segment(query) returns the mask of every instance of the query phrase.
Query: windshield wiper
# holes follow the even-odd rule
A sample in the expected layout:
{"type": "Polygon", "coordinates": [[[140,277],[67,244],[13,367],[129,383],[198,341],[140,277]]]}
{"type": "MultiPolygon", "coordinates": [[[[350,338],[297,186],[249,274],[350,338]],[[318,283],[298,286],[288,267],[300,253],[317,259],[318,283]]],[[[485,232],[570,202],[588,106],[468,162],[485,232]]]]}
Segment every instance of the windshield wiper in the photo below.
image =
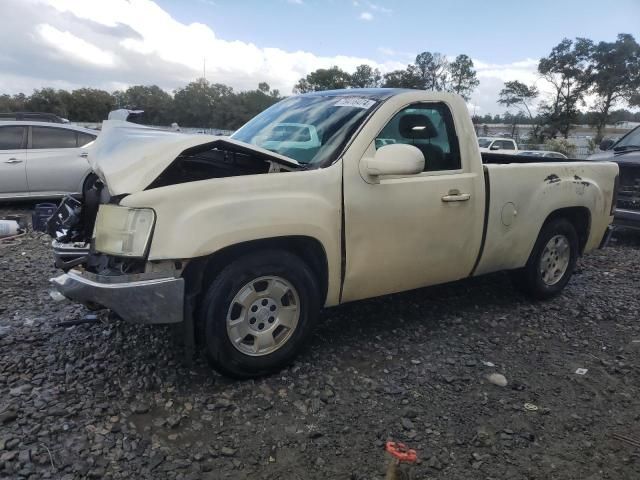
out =
{"type": "Polygon", "coordinates": [[[629,146],[619,147],[620,149],[618,150],[614,149],[614,154],[615,156],[619,156],[628,153],[636,152],[640,151],[640,146],[632,145],[627,145],[629,146]]]}
{"type": "Polygon", "coordinates": [[[635,150],[640,149],[640,145],[626,145],[622,146],[615,147],[612,149],[616,152],[619,152],[631,150],[635,150]]]}

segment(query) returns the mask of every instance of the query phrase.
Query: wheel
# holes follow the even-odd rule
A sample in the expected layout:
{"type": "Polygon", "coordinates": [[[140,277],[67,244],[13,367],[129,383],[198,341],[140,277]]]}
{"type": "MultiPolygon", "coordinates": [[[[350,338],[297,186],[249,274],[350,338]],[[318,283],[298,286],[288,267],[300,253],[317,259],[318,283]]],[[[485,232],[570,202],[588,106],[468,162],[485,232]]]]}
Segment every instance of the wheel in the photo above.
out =
{"type": "Polygon", "coordinates": [[[204,334],[206,354],[213,367],[222,374],[236,378],[249,378],[265,375],[281,369],[294,359],[310,336],[320,309],[320,295],[317,281],[310,267],[297,256],[282,250],[270,250],[252,253],[235,260],[218,274],[207,290],[200,309],[200,319],[204,334]]]}
{"type": "Polygon", "coordinates": [[[525,267],[512,273],[512,279],[517,287],[526,294],[537,299],[546,299],[557,295],[566,285],[572,276],[578,256],[578,238],[574,226],[566,219],[559,218],[550,221],[544,225],[538,237],[525,267]]]}

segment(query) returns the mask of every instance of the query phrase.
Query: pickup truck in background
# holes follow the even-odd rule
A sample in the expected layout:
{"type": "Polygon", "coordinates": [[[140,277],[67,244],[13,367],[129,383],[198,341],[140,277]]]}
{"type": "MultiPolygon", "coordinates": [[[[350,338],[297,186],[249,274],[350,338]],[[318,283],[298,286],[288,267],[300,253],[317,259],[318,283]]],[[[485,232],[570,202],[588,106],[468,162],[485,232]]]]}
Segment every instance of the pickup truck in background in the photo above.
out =
{"type": "Polygon", "coordinates": [[[637,127],[616,141],[609,139],[603,140],[600,145],[601,152],[596,153],[588,157],[588,160],[599,161],[610,161],[616,163],[619,167],[619,183],[614,222],[614,228],[623,228],[640,229],[640,127],[637,127]]]}
{"type": "Polygon", "coordinates": [[[482,137],[478,137],[478,145],[481,152],[488,152],[504,154],[517,154],[519,150],[515,140],[508,138],[482,137]]]}
{"type": "Polygon", "coordinates": [[[351,89],[311,93],[287,98],[258,115],[230,137],[187,135],[136,126],[120,121],[105,122],[102,133],[90,150],[89,160],[98,179],[86,193],[83,206],[63,203],[49,225],[60,242],[90,241],[91,253],[77,266],[51,281],[64,296],[90,306],[108,308],[128,322],[147,324],[182,323],[186,332],[194,330],[213,366],[225,375],[246,378],[274,372],[293,360],[308,339],[321,308],[507,269],[518,287],[532,297],[543,300],[559,293],[569,281],[578,257],[598,247],[612,220],[618,166],[607,162],[549,162],[538,157],[482,154],[463,98],[451,93],[388,89],[351,89]]]}

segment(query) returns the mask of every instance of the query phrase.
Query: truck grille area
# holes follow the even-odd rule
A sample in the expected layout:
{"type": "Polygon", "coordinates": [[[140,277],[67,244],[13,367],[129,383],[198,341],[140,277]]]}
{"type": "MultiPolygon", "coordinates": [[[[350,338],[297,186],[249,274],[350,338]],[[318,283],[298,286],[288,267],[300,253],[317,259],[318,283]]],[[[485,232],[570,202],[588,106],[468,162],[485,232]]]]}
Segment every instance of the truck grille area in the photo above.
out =
{"type": "Polygon", "coordinates": [[[620,181],[618,193],[617,208],[632,210],[640,210],[640,166],[634,166],[620,165],[620,181]]]}

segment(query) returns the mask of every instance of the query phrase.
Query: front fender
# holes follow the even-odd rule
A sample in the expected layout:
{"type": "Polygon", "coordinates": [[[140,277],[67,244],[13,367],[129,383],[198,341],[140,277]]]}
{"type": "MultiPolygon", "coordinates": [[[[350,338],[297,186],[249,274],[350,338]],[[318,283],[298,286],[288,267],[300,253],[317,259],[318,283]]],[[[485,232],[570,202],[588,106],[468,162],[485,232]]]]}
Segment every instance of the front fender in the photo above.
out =
{"type": "Polygon", "coordinates": [[[209,255],[229,246],[254,240],[284,236],[304,236],[314,238],[321,243],[327,255],[330,290],[339,290],[341,249],[341,165],[339,161],[333,166],[323,169],[220,178],[173,185],[144,191],[127,196],[120,203],[125,206],[153,208],[156,213],[156,222],[148,260],[187,259],[209,255]]]}

